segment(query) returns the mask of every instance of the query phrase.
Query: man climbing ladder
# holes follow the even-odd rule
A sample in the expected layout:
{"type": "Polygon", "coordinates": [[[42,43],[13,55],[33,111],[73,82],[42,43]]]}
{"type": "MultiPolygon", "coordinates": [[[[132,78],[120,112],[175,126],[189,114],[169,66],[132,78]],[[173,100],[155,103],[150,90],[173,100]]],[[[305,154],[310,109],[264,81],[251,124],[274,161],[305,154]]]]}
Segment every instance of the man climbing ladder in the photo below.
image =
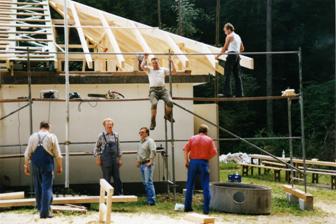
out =
{"type": "MultiPolygon", "coordinates": [[[[162,99],[165,103],[165,114],[164,118],[170,122],[174,122],[172,114],[173,102],[171,97],[168,91],[165,87],[165,75],[169,75],[169,69],[162,67],[160,67],[159,63],[159,59],[155,57],[151,59],[151,68],[147,64],[148,54],[144,54],[143,60],[141,64],[141,69],[147,73],[149,81],[150,88],[149,93],[149,97],[151,104],[151,121],[150,130],[154,130],[156,126],[156,122],[157,106],[159,100],[162,99]]],[[[168,62],[171,63],[172,73],[176,73],[175,65],[174,64],[170,57],[168,62]]]]}

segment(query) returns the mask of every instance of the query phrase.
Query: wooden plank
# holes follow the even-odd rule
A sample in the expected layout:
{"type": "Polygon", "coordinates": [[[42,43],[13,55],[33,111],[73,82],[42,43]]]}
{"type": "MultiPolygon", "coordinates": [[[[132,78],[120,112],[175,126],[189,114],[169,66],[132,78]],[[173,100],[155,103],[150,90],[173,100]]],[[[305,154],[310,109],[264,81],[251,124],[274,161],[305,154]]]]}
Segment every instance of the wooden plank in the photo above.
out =
{"type": "Polygon", "coordinates": [[[21,22],[47,22],[45,21],[50,22],[52,21],[48,19],[42,19],[26,18],[0,18],[0,21],[9,21],[18,22],[16,21],[21,22]]]}
{"type": "Polygon", "coordinates": [[[305,193],[304,191],[291,187],[293,186],[287,185],[283,185],[283,187],[284,191],[293,195],[298,198],[303,199],[305,201],[313,201],[313,195],[309,193],[305,193]]]}
{"type": "Polygon", "coordinates": [[[84,207],[82,208],[70,206],[53,205],[52,204],[51,209],[54,212],[73,212],[85,214],[87,211],[88,210],[84,207]]]}
{"type": "Polygon", "coordinates": [[[100,185],[104,191],[105,190],[107,192],[109,192],[113,190],[113,187],[104,179],[100,179],[100,185]]]}
{"type": "MultiPolygon", "coordinates": [[[[53,205],[64,204],[81,204],[94,203],[98,203],[99,201],[99,196],[76,196],[74,197],[64,197],[54,198],[52,203],[53,205]]],[[[1,200],[0,203],[0,207],[15,207],[30,206],[34,206],[35,204],[35,199],[33,198],[28,198],[30,199],[25,199],[5,200],[1,200]]],[[[112,201],[113,203],[126,202],[136,202],[138,199],[138,197],[133,195],[124,195],[122,196],[112,196],[112,201]]]]}
{"type": "Polygon", "coordinates": [[[268,161],[263,161],[260,163],[273,166],[277,167],[281,166],[279,167],[286,167],[286,165],[281,163],[274,162],[268,161]]]}
{"type": "Polygon", "coordinates": [[[47,42],[52,42],[52,40],[44,39],[37,39],[21,38],[10,39],[4,38],[0,38],[0,41],[17,41],[21,42],[30,41],[47,42]]]}
{"type": "Polygon", "coordinates": [[[1,12],[1,15],[12,15],[27,16],[38,16],[36,17],[41,16],[48,16],[48,14],[40,13],[25,13],[15,12],[11,12],[5,11],[7,12],[1,12]]]}
{"type": "Polygon", "coordinates": [[[297,100],[300,98],[296,96],[292,97],[282,96],[255,96],[253,97],[221,97],[215,98],[197,97],[174,97],[174,99],[179,100],[189,100],[201,102],[216,102],[235,101],[253,101],[272,100],[286,100],[289,98],[292,100],[297,100]]]}
{"type": "Polygon", "coordinates": [[[73,1],[70,1],[69,4],[72,14],[73,15],[76,27],[80,40],[83,50],[84,54],[85,52],[85,57],[87,64],[89,68],[92,68],[92,63],[93,63],[91,55],[89,50],[88,45],[85,39],[85,36],[83,30],[81,26],[81,23],[78,15],[77,10],[73,1]]]}
{"type": "MultiPolygon", "coordinates": [[[[311,160],[306,160],[306,164],[309,165],[314,165],[330,167],[336,167],[336,162],[327,161],[311,160]]],[[[267,155],[254,154],[250,154],[250,157],[254,159],[258,159],[271,161],[275,161],[275,159],[267,155]]],[[[303,160],[301,159],[295,159],[294,157],[293,162],[293,163],[298,164],[303,164],[303,160]]],[[[277,157],[280,159],[287,162],[291,159],[288,158],[285,158],[277,157]]],[[[278,96],[277,99],[286,99],[287,96],[278,96]],[[284,97],[286,98],[281,98],[284,97]]],[[[295,97],[290,99],[294,100],[292,99],[298,99],[298,97],[295,97]]],[[[271,100],[273,98],[272,96],[271,100]]]]}
{"type": "Polygon", "coordinates": [[[23,191],[21,192],[17,192],[5,193],[1,193],[0,196],[0,200],[4,200],[17,199],[23,199],[24,197],[24,193],[23,191]]]}
{"type": "Polygon", "coordinates": [[[22,29],[24,28],[28,29],[29,28],[53,28],[50,26],[43,25],[27,24],[8,24],[0,23],[0,25],[5,26],[8,28],[9,27],[18,27],[22,29]]]}
{"type": "Polygon", "coordinates": [[[46,11],[45,9],[41,8],[31,8],[15,7],[8,7],[0,6],[0,9],[7,10],[17,10],[32,11],[46,11]]]}
{"type": "Polygon", "coordinates": [[[186,220],[200,224],[214,224],[215,222],[215,218],[211,216],[200,214],[194,213],[190,213],[186,215],[185,216],[185,220],[186,220]]]}
{"type": "Polygon", "coordinates": [[[39,35],[51,35],[53,34],[49,32],[33,31],[0,31],[0,34],[24,34],[39,35]]]}
{"type": "MultiPolygon", "coordinates": [[[[314,171],[323,173],[323,174],[325,173],[331,175],[336,175],[336,170],[322,169],[311,167],[307,167],[306,170],[309,171],[314,172],[314,171]]],[[[304,168],[303,166],[299,166],[298,168],[303,170],[304,168]]]]}
{"type": "Polygon", "coordinates": [[[48,5],[47,3],[43,3],[31,2],[16,2],[0,1],[0,4],[13,5],[48,5]]]}

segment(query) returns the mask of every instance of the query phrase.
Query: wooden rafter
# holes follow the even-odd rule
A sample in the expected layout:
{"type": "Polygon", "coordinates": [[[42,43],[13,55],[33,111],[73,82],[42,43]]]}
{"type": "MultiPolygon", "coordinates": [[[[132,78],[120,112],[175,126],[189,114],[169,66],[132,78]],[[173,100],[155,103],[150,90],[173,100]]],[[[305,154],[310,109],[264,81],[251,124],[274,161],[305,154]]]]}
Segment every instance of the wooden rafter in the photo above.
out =
{"type": "Polygon", "coordinates": [[[136,26],[134,22],[130,21],[129,20],[130,27],[135,28],[131,30],[133,31],[133,33],[135,36],[137,40],[141,46],[143,48],[144,52],[149,54],[149,59],[153,58],[155,56],[152,54],[152,50],[147,43],[145,39],[139,30],[136,26]]]}
{"type": "MultiPolygon", "coordinates": [[[[103,13],[99,13],[99,18],[106,33],[110,44],[114,52],[120,53],[121,51],[118,43],[115,37],[115,36],[112,31],[109,27],[109,25],[103,13]]],[[[119,66],[119,67],[123,68],[125,64],[125,59],[123,55],[117,54],[116,56],[119,66]]]]}
{"type": "Polygon", "coordinates": [[[170,36],[166,31],[158,30],[160,29],[155,29],[154,32],[155,32],[159,31],[161,35],[160,35],[166,42],[173,52],[177,54],[177,58],[179,59],[182,64],[182,65],[185,69],[189,67],[189,59],[184,55],[180,55],[183,54],[183,53],[179,47],[176,43],[170,36]]]}
{"type": "Polygon", "coordinates": [[[69,1],[69,6],[72,13],[73,17],[80,40],[81,44],[83,48],[83,53],[84,51],[86,61],[89,68],[92,68],[92,59],[85,37],[83,30],[81,26],[81,23],[77,12],[76,7],[73,1],[69,1]]]}

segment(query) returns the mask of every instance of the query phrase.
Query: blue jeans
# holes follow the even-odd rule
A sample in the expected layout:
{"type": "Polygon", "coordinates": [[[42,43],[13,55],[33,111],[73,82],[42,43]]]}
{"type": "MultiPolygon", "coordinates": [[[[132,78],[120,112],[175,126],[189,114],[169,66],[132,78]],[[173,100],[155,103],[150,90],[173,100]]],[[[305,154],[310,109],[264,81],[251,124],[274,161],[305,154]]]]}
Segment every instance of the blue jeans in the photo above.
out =
{"type": "Polygon", "coordinates": [[[191,160],[189,164],[186,190],[185,201],[185,210],[192,210],[192,197],[194,188],[195,180],[197,175],[200,175],[203,192],[204,201],[203,210],[204,213],[209,213],[210,196],[209,183],[210,178],[209,176],[209,172],[208,161],[206,160],[191,160]]]}
{"type": "Polygon", "coordinates": [[[147,197],[147,203],[150,204],[155,204],[155,200],[156,198],[155,194],[155,190],[153,182],[153,177],[154,165],[152,165],[149,167],[145,164],[144,164],[140,166],[140,170],[141,174],[147,197]]]}
{"type": "Polygon", "coordinates": [[[52,197],[53,193],[52,194],[53,174],[53,170],[49,169],[42,168],[32,164],[32,172],[33,176],[35,193],[36,201],[36,206],[40,213],[40,217],[43,218],[47,217],[49,215],[50,205],[52,201],[52,197]]]}

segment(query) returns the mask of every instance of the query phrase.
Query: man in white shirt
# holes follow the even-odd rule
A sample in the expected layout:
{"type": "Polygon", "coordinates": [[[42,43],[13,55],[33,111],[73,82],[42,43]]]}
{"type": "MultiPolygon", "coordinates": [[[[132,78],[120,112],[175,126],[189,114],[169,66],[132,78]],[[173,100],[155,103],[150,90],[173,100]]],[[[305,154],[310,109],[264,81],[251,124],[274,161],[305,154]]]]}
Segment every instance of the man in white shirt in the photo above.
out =
{"type": "MultiPolygon", "coordinates": [[[[147,64],[148,54],[144,54],[144,57],[141,66],[142,70],[146,72],[148,76],[150,88],[149,92],[149,96],[151,104],[151,121],[150,130],[154,130],[156,126],[156,122],[157,106],[159,100],[162,99],[165,103],[165,114],[164,118],[170,122],[174,122],[172,114],[173,102],[171,97],[168,91],[165,87],[165,76],[169,74],[169,69],[162,67],[160,67],[159,63],[159,59],[155,57],[151,59],[151,68],[147,64]]],[[[172,73],[176,73],[175,66],[173,62],[169,57],[169,63],[171,63],[172,73]]]]}
{"type": "Polygon", "coordinates": [[[40,213],[40,218],[50,218],[51,216],[49,213],[53,193],[52,188],[54,173],[54,158],[56,159],[57,169],[57,173],[60,174],[62,173],[62,157],[57,137],[53,134],[49,132],[50,126],[48,122],[41,121],[40,126],[40,130],[30,136],[27,147],[24,154],[25,158],[24,172],[26,175],[30,175],[30,162],[31,160],[32,172],[33,176],[35,193],[36,201],[36,206],[40,213]]]}
{"type": "MultiPolygon", "coordinates": [[[[239,53],[244,51],[244,46],[242,41],[239,35],[234,32],[234,26],[230,23],[226,23],[224,26],[224,31],[226,35],[225,43],[220,53],[216,57],[217,60],[223,53],[228,53],[224,67],[225,74],[224,79],[224,91],[223,95],[226,97],[232,97],[231,88],[231,82],[230,84],[231,75],[233,74],[235,81],[235,97],[243,97],[243,89],[241,77],[240,72],[240,58],[239,53]]],[[[219,59],[219,62],[221,65],[225,62],[219,59]]]]}

